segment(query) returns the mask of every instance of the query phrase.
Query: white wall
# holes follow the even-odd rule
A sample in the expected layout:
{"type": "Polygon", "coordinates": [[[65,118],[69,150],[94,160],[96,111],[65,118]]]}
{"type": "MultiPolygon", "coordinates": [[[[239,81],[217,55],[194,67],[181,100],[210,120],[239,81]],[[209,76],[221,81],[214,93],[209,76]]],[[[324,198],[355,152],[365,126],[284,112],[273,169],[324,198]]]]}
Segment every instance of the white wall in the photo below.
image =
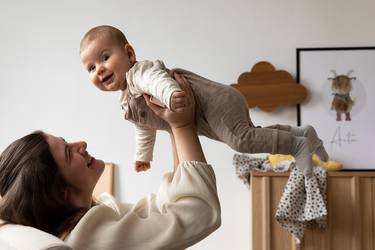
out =
{"type": "MultiPolygon", "coordinates": [[[[100,93],[89,83],[87,75],[79,61],[78,48],[80,38],[90,27],[101,24],[111,24],[125,31],[129,40],[133,44],[139,59],[163,59],[168,67],[182,67],[223,83],[234,83],[239,75],[260,60],[268,60],[278,68],[295,73],[295,48],[300,47],[363,46],[375,45],[375,34],[373,30],[375,22],[375,2],[371,0],[283,0],[257,0],[248,1],[242,0],[176,1],[172,0],[150,1],[118,1],[114,0],[100,1],[5,1],[0,2],[0,143],[1,151],[13,140],[35,129],[41,129],[64,137],[68,140],[86,139],[89,151],[95,156],[117,164],[115,194],[121,200],[133,202],[142,196],[157,189],[162,174],[170,169],[172,161],[168,137],[164,132],[158,135],[153,168],[145,174],[135,174],[132,170],[132,158],[134,150],[134,133],[132,125],[123,120],[117,100],[117,94],[100,93]]],[[[250,247],[249,198],[248,191],[235,175],[231,162],[233,153],[227,146],[201,138],[208,159],[216,169],[218,190],[222,206],[222,227],[208,238],[190,249],[227,249],[244,250],[250,247]]],[[[265,125],[276,123],[296,124],[295,108],[285,108],[270,114],[252,111],[252,117],[256,124],[265,125]]]]}

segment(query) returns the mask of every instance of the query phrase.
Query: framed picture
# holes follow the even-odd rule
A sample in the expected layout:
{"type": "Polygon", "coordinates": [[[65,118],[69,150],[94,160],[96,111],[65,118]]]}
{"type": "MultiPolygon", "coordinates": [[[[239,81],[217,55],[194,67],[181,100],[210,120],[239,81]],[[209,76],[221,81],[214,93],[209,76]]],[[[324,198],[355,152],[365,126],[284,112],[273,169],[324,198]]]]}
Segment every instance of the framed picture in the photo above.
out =
{"type": "Polygon", "coordinates": [[[375,47],[342,47],[340,48],[297,48],[297,81],[306,87],[308,91],[308,96],[305,102],[300,105],[298,112],[298,121],[299,125],[310,124],[314,126],[322,140],[331,159],[341,162],[346,170],[375,170],[375,47]]]}

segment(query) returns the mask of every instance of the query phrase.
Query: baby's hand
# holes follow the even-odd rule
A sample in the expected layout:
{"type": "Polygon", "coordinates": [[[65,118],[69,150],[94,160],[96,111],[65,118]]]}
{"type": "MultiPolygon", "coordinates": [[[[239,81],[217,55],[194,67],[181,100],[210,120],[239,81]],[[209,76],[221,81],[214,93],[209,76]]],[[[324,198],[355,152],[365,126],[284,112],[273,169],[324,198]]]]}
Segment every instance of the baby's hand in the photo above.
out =
{"type": "Polygon", "coordinates": [[[171,105],[171,110],[175,112],[175,111],[179,111],[179,109],[184,108],[186,105],[186,96],[184,91],[174,91],[171,96],[171,100],[170,107],[171,105]]]}
{"type": "Polygon", "coordinates": [[[150,162],[136,161],[135,160],[134,167],[134,168],[136,172],[147,171],[149,168],[150,170],[150,162]]]}

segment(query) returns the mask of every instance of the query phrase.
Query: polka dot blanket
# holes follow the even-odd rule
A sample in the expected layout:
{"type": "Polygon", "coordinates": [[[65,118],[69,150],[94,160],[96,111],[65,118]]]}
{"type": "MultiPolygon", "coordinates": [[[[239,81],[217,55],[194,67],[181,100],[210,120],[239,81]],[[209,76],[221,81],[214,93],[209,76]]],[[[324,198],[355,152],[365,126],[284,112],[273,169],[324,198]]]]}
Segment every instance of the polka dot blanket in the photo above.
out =
{"type": "Polygon", "coordinates": [[[316,226],[322,228],[326,227],[327,207],[327,196],[326,192],[327,184],[327,175],[325,170],[320,167],[314,167],[312,177],[306,178],[299,169],[295,167],[295,160],[289,160],[283,161],[273,167],[267,160],[269,154],[235,154],[233,158],[233,163],[237,175],[244,183],[250,189],[250,175],[252,170],[260,171],[264,172],[269,171],[281,172],[290,171],[289,178],[280,200],[276,211],[275,218],[281,225],[295,237],[297,243],[300,244],[303,238],[305,228],[316,226]]]}

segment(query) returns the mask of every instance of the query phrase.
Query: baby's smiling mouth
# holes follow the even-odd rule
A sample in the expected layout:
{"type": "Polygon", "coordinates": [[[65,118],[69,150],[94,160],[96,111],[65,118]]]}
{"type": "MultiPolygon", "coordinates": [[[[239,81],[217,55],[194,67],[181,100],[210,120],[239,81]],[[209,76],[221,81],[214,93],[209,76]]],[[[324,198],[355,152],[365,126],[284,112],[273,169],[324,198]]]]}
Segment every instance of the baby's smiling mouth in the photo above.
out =
{"type": "Polygon", "coordinates": [[[105,83],[112,78],[113,74],[113,73],[103,78],[102,82],[105,83]]]}

